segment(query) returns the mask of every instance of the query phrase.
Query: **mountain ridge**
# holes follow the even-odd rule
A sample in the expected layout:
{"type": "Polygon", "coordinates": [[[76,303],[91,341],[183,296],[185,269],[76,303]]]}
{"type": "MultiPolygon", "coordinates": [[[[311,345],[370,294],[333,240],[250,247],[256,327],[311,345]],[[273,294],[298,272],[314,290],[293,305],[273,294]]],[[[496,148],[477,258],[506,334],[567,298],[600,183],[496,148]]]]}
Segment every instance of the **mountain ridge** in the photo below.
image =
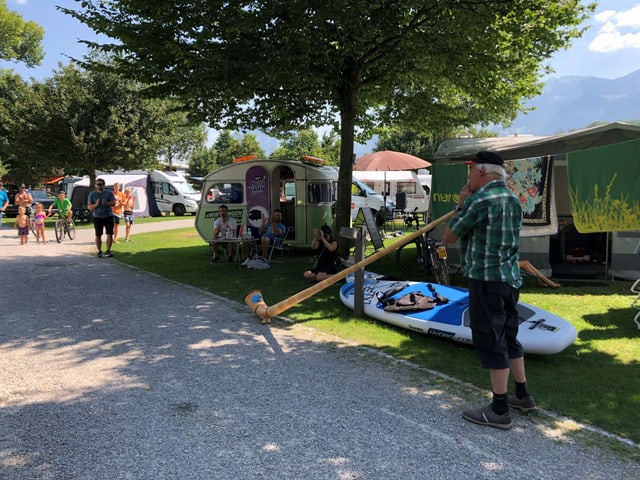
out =
{"type": "Polygon", "coordinates": [[[546,81],[542,94],[526,102],[525,107],[536,109],[528,113],[519,113],[511,126],[499,133],[503,135],[524,134],[543,136],[584,128],[595,122],[631,121],[640,119],[640,69],[618,79],[608,79],[592,76],[570,76],[551,78],[546,81]]]}

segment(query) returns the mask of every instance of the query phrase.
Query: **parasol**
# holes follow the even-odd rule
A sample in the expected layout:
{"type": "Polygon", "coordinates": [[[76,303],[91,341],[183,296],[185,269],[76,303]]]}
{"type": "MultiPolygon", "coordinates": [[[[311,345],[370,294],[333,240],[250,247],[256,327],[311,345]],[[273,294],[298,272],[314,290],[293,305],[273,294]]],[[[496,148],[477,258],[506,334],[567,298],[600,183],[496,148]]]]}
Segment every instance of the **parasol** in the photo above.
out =
{"type": "MultiPolygon", "coordinates": [[[[388,150],[383,150],[368,154],[358,158],[353,165],[353,171],[391,171],[414,170],[431,167],[431,163],[422,159],[406,153],[388,150]]],[[[386,175],[385,173],[384,184],[385,185],[383,194],[386,207],[387,188],[386,175]]]]}
{"type": "Polygon", "coordinates": [[[353,170],[358,171],[373,171],[392,170],[396,171],[407,170],[414,170],[431,167],[431,163],[415,156],[400,152],[388,150],[382,150],[365,155],[358,158],[353,166],[353,170]]]}

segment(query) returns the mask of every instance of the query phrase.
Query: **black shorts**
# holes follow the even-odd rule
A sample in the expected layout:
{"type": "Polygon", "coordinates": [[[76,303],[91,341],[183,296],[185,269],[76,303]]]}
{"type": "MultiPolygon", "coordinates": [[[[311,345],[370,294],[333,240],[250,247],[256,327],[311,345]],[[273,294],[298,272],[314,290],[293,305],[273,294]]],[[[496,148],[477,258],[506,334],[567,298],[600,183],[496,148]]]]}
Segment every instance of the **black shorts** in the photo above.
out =
{"type": "Polygon", "coordinates": [[[112,215],[108,217],[93,217],[94,227],[96,237],[97,236],[101,236],[105,230],[107,235],[113,235],[114,227],[114,218],[112,215]]]}
{"type": "Polygon", "coordinates": [[[519,296],[519,290],[505,283],[499,282],[488,282],[469,279],[469,302],[470,324],[474,346],[479,356],[481,364],[484,368],[493,369],[499,369],[508,368],[510,359],[522,357],[524,353],[521,343],[517,339],[519,321],[517,307],[519,296]]]}

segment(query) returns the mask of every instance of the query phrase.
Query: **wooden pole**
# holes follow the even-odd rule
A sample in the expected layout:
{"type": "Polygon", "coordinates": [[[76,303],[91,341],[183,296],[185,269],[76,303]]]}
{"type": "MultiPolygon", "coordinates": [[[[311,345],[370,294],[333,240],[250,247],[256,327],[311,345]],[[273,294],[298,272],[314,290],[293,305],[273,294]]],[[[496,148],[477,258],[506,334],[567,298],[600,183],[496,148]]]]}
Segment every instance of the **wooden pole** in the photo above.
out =
{"type": "Polygon", "coordinates": [[[251,290],[244,298],[245,302],[261,319],[263,323],[270,323],[270,319],[282,313],[297,304],[311,297],[317,293],[345,278],[350,274],[355,272],[376,261],[434,228],[438,225],[448,220],[456,213],[453,211],[442,216],[390,246],[379,251],[330,277],[271,306],[266,305],[259,290],[251,290]]]}

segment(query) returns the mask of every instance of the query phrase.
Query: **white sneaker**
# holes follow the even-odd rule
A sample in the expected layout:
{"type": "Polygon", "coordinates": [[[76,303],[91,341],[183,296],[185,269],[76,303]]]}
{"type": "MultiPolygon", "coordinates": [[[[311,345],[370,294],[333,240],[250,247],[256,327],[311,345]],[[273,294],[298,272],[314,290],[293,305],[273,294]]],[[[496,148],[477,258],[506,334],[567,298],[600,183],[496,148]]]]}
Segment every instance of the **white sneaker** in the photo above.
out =
{"type": "Polygon", "coordinates": [[[247,266],[251,260],[251,258],[246,258],[241,264],[241,266],[247,266]]]}

